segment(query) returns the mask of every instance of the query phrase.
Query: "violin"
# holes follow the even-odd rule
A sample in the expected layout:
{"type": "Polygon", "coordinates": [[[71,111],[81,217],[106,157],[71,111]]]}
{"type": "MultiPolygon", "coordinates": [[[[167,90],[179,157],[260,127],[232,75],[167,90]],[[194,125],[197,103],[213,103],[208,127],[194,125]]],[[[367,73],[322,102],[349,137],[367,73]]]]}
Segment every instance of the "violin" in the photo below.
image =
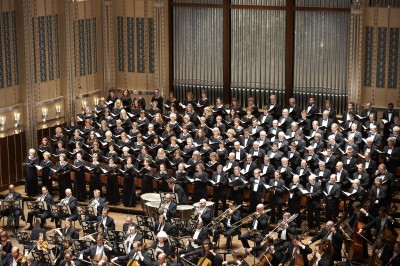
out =
{"type": "Polygon", "coordinates": [[[25,264],[27,261],[27,257],[21,254],[19,254],[16,260],[17,263],[25,264]]]}

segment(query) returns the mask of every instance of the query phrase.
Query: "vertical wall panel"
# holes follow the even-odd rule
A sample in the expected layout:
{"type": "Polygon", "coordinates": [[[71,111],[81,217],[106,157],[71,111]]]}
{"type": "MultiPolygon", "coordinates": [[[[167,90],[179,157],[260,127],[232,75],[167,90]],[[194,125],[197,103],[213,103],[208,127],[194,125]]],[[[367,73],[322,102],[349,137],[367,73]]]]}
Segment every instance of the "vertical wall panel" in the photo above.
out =
{"type": "Polygon", "coordinates": [[[53,33],[52,20],[52,16],[50,15],[48,16],[46,16],[47,36],[47,52],[48,56],[49,76],[49,80],[54,80],[54,74],[53,55],[53,33]]]}
{"type": "Polygon", "coordinates": [[[16,12],[15,10],[11,12],[12,20],[12,25],[13,51],[13,60],[14,58],[13,65],[14,81],[14,85],[19,84],[19,79],[18,60],[18,55],[17,36],[17,25],[16,12]]]}
{"type": "Polygon", "coordinates": [[[12,77],[11,73],[12,69],[11,62],[11,55],[10,38],[9,17],[9,12],[3,12],[2,14],[3,24],[2,22],[3,28],[3,32],[4,50],[6,77],[6,86],[11,88],[12,84],[12,77]]]}
{"type": "Polygon", "coordinates": [[[86,36],[87,54],[87,74],[92,74],[92,44],[91,37],[92,39],[91,30],[91,19],[86,19],[86,36]]]}
{"type": "Polygon", "coordinates": [[[58,18],[58,14],[55,14],[54,17],[54,36],[55,54],[55,62],[57,78],[60,78],[60,61],[59,37],[58,18]]]}
{"type": "Polygon", "coordinates": [[[117,21],[117,35],[118,33],[117,39],[118,59],[118,68],[120,72],[124,71],[125,67],[125,66],[124,59],[125,61],[123,45],[124,41],[124,33],[123,29],[124,25],[124,17],[120,16],[118,16],[117,21]]]}
{"type": "Polygon", "coordinates": [[[2,36],[3,30],[2,28],[3,24],[2,22],[0,25],[0,88],[4,88],[5,86],[4,81],[4,77],[3,60],[3,40],[2,36]]]}
{"type": "Polygon", "coordinates": [[[373,34],[374,28],[372,27],[366,27],[365,32],[365,50],[364,71],[364,86],[368,86],[370,87],[372,83],[372,74],[373,54],[373,34]]]}
{"type": "Polygon", "coordinates": [[[380,88],[384,88],[385,86],[386,65],[387,43],[387,28],[382,27],[378,27],[378,35],[377,60],[376,81],[376,87],[380,88]]]}
{"type": "Polygon", "coordinates": [[[145,44],[144,37],[145,39],[144,26],[144,18],[136,18],[136,22],[137,42],[137,72],[140,73],[145,73],[145,44]]]}
{"type": "Polygon", "coordinates": [[[154,73],[155,71],[155,61],[154,44],[155,40],[154,39],[154,20],[153,18],[149,18],[148,21],[148,42],[149,46],[148,53],[149,59],[148,57],[149,67],[149,71],[150,73],[154,73]]]}
{"type": "Polygon", "coordinates": [[[388,88],[397,88],[398,71],[399,47],[399,28],[390,28],[389,51],[388,75],[388,88]]]}
{"type": "Polygon", "coordinates": [[[44,16],[40,16],[39,18],[38,16],[38,23],[39,43],[39,60],[40,74],[40,78],[41,82],[46,82],[47,80],[47,73],[46,52],[46,41],[45,43],[46,38],[45,21],[44,16]]]}
{"type": "Polygon", "coordinates": [[[135,52],[134,31],[135,30],[134,23],[135,21],[133,17],[127,17],[127,48],[128,72],[135,72],[135,52]]]}
{"type": "Polygon", "coordinates": [[[85,20],[81,19],[79,20],[78,21],[78,35],[79,55],[79,62],[80,76],[84,76],[86,74],[85,59],[86,50],[85,43],[85,20]]]}
{"type": "Polygon", "coordinates": [[[97,62],[97,26],[96,17],[94,17],[93,20],[93,60],[94,72],[96,73],[98,71],[97,62]]]}

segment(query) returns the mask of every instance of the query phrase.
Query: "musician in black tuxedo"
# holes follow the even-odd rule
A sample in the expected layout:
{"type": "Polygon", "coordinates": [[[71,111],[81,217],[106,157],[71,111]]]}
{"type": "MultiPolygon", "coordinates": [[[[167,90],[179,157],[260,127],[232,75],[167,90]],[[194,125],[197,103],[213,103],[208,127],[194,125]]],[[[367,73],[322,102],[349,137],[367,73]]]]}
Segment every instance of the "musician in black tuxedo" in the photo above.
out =
{"type": "Polygon", "coordinates": [[[169,189],[173,192],[171,193],[176,193],[178,198],[178,204],[181,205],[189,205],[189,203],[187,199],[186,195],[182,187],[174,182],[176,181],[172,179],[172,178],[167,181],[169,189]]]}
{"type": "Polygon", "coordinates": [[[283,109],[282,112],[282,117],[281,115],[278,121],[278,124],[280,128],[281,128],[283,132],[285,132],[289,129],[291,124],[293,121],[291,117],[289,115],[288,109],[283,109]]]}
{"type": "Polygon", "coordinates": [[[357,165],[358,161],[356,157],[355,158],[354,150],[351,148],[350,147],[347,151],[347,155],[343,157],[342,162],[343,164],[343,168],[348,171],[348,176],[353,176],[353,175],[357,170],[357,165]]]}
{"type": "Polygon", "coordinates": [[[335,183],[340,186],[341,189],[346,189],[349,187],[350,183],[350,182],[348,179],[350,176],[348,171],[347,171],[343,168],[344,166],[343,162],[339,161],[338,163],[337,161],[336,168],[335,176],[336,181],[335,183]]]}
{"type": "Polygon", "coordinates": [[[255,163],[258,165],[262,164],[264,156],[265,156],[265,151],[262,149],[261,149],[258,141],[254,141],[253,144],[252,148],[249,149],[248,154],[252,155],[253,159],[254,159],[254,163],[255,163]]]}
{"type": "Polygon", "coordinates": [[[370,185],[369,187],[370,182],[370,178],[369,174],[365,171],[364,172],[364,168],[362,164],[358,164],[357,167],[357,172],[353,174],[352,179],[355,180],[359,180],[362,187],[366,189],[369,189],[370,185]]]}
{"type": "MultiPolygon", "coordinates": [[[[48,205],[48,209],[46,210],[39,210],[41,209],[30,211],[29,210],[28,215],[27,222],[31,225],[26,229],[28,230],[32,230],[33,228],[33,217],[38,216],[41,220],[40,226],[43,227],[46,222],[46,219],[51,217],[50,207],[48,205]]],[[[48,189],[46,187],[42,187],[42,194],[36,201],[46,202],[47,205],[52,204],[54,203],[52,196],[48,193],[48,189]]]]}
{"type": "Polygon", "coordinates": [[[103,224],[105,229],[105,231],[110,230],[115,230],[115,223],[113,218],[108,215],[109,211],[108,207],[104,207],[102,211],[102,214],[99,218],[98,216],[97,222],[103,224]]]}
{"type": "Polygon", "coordinates": [[[301,153],[296,150],[297,148],[296,142],[292,141],[290,144],[290,148],[286,155],[286,156],[289,160],[289,165],[292,169],[296,169],[300,166],[301,158],[301,153]]]}
{"type": "Polygon", "coordinates": [[[330,172],[332,171],[326,168],[326,164],[324,161],[320,161],[318,164],[319,168],[314,171],[314,173],[317,179],[317,181],[321,182],[322,187],[325,187],[325,185],[329,180],[332,173],[330,172]]]}
{"type": "Polygon", "coordinates": [[[196,220],[200,221],[200,220],[204,222],[202,223],[206,226],[210,223],[213,217],[213,215],[212,210],[207,206],[207,202],[204,198],[199,200],[199,208],[196,209],[194,213],[195,217],[196,220]]]}
{"type": "Polygon", "coordinates": [[[18,259],[21,255],[22,256],[24,255],[20,253],[19,248],[20,247],[14,246],[11,250],[11,252],[7,254],[3,261],[2,260],[2,265],[7,266],[19,266],[28,265],[28,263],[19,261],[18,259]]]}
{"type": "Polygon", "coordinates": [[[371,125],[370,128],[370,132],[368,134],[368,138],[371,138],[373,140],[373,144],[379,149],[381,148],[382,144],[382,138],[380,134],[378,132],[379,130],[377,126],[373,125],[371,125]]]}
{"type": "Polygon", "coordinates": [[[393,109],[394,106],[393,103],[389,103],[388,106],[387,111],[386,109],[383,113],[382,119],[384,119],[388,122],[386,123],[384,123],[384,138],[387,139],[389,138],[390,132],[390,125],[394,123],[394,118],[397,116],[399,116],[399,112],[398,111],[393,109]]]}
{"type": "Polygon", "coordinates": [[[127,234],[129,233],[129,228],[133,225],[137,227],[138,226],[137,224],[133,222],[133,220],[132,216],[128,215],[126,217],[126,221],[127,222],[123,223],[122,231],[124,231],[126,235],[127,234]]]}
{"type": "Polygon", "coordinates": [[[374,185],[372,186],[370,190],[370,194],[374,200],[373,204],[374,205],[369,207],[372,208],[371,214],[376,215],[378,212],[378,208],[388,206],[389,203],[390,205],[390,199],[388,191],[388,185],[382,183],[382,178],[380,177],[376,177],[374,181],[374,185]]]}
{"type": "Polygon", "coordinates": [[[390,230],[395,237],[397,238],[397,233],[394,228],[398,228],[400,227],[400,223],[395,219],[387,214],[387,209],[384,207],[380,207],[378,211],[378,216],[374,219],[365,225],[360,229],[359,228],[359,233],[360,233],[365,230],[369,230],[373,228],[376,230],[376,234],[378,237],[381,231],[381,230],[386,229],[390,230]]]}
{"type": "Polygon", "coordinates": [[[96,214],[98,215],[86,215],[86,220],[91,221],[97,221],[97,218],[101,216],[102,209],[106,206],[106,199],[101,197],[101,193],[100,190],[96,189],[93,191],[94,197],[90,199],[89,204],[90,207],[96,208],[96,214]]]}
{"type": "Polygon", "coordinates": [[[331,126],[333,123],[333,118],[332,120],[329,116],[329,112],[326,110],[325,110],[322,115],[322,117],[318,119],[318,125],[321,129],[326,128],[325,130],[325,134],[329,134],[331,126]]]}
{"type": "Polygon", "coordinates": [[[268,155],[265,155],[263,158],[263,163],[260,168],[261,172],[261,176],[265,177],[266,180],[273,178],[275,170],[275,167],[270,163],[270,159],[268,155]]]}
{"type": "Polygon", "coordinates": [[[159,215],[159,217],[157,221],[156,220],[153,230],[156,236],[160,231],[165,231],[168,235],[169,233],[172,228],[172,226],[170,222],[166,220],[164,215],[159,215]]]}
{"type": "Polygon", "coordinates": [[[361,113],[361,117],[363,117],[370,118],[368,117],[372,114],[374,114],[375,118],[376,121],[377,117],[377,111],[373,106],[372,108],[372,104],[371,102],[367,102],[365,105],[365,109],[363,109],[361,113]]]}
{"type": "Polygon", "coordinates": [[[257,244],[255,245],[260,245],[264,236],[268,233],[269,229],[268,220],[268,216],[264,211],[264,205],[262,204],[258,204],[256,208],[256,212],[251,214],[253,218],[247,225],[250,229],[252,231],[241,235],[239,239],[240,239],[244,248],[248,248],[250,247],[248,241],[248,240],[252,240],[257,244]]]}
{"type": "MultiPolygon", "coordinates": [[[[265,240],[263,245],[259,245],[249,248],[246,249],[246,253],[248,254],[253,251],[256,252],[262,252],[263,255],[267,252],[272,255],[272,259],[270,262],[272,266],[278,266],[281,261],[283,257],[283,251],[281,248],[277,248],[274,243],[274,239],[269,236],[268,235],[265,239],[265,240]]],[[[243,262],[242,264],[239,265],[243,265],[243,262]]]]}
{"type": "Polygon", "coordinates": [[[266,190],[265,186],[263,185],[267,182],[265,180],[261,175],[261,170],[258,168],[253,171],[253,177],[251,177],[249,181],[248,186],[250,190],[250,203],[249,212],[253,212],[256,211],[256,207],[258,203],[263,203],[266,190]]]}
{"type": "Polygon", "coordinates": [[[352,215],[354,211],[352,205],[353,207],[353,203],[358,202],[359,202],[363,203],[366,196],[366,192],[364,188],[360,185],[360,180],[356,179],[352,181],[352,184],[348,191],[349,195],[348,195],[344,193],[343,197],[345,204],[345,209],[343,215],[345,217],[347,217],[347,215],[351,216],[352,215]],[[345,200],[348,199],[348,202],[345,200]]]}
{"type": "Polygon", "coordinates": [[[253,162],[253,158],[251,154],[247,154],[246,156],[246,160],[243,162],[242,169],[242,174],[247,177],[257,168],[257,166],[256,162],[253,162]]]}
{"type": "Polygon", "coordinates": [[[315,228],[315,227],[319,228],[320,224],[320,220],[321,200],[322,192],[321,183],[316,181],[316,176],[314,175],[310,175],[308,179],[310,181],[306,184],[306,188],[309,193],[308,195],[307,193],[307,216],[308,226],[311,228],[315,228]]]}
{"type": "Polygon", "coordinates": [[[282,112],[282,107],[277,101],[277,96],[275,95],[270,95],[270,102],[268,106],[269,113],[273,118],[277,120],[281,116],[282,112]]]}
{"type": "Polygon", "coordinates": [[[270,192],[269,201],[271,209],[271,218],[270,222],[275,224],[275,220],[276,216],[279,219],[282,215],[282,207],[284,203],[283,196],[285,190],[284,187],[285,183],[281,178],[281,174],[279,170],[274,171],[274,179],[270,179],[268,185],[271,187],[268,189],[270,192]]]}
{"type": "Polygon", "coordinates": [[[290,182],[291,182],[293,173],[293,169],[289,166],[289,162],[288,158],[284,157],[281,160],[281,165],[278,169],[280,173],[281,177],[284,181],[287,186],[290,182]]]}
{"type": "Polygon", "coordinates": [[[312,253],[312,251],[309,245],[304,245],[301,241],[299,237],[300,236],[292,236],[290,240],[286,243],[287,251],[285,252],[281,262],[284,266],[285,262],[292,261],[296,258],[294,258],[296,250],[302,255],[303,259],[304,265],[308,265],[308,260],[307,255],[312,253]]]}
{"type": "Polygon", "coordinates": [[[323,110],[322,109],[323,114],[326,110],[327,111],[330,119],[335,120],[336,118],[336,111],[333,107],[332,109],[332,104],[330,100],[328,99],[326,100],[325,101],[325,106],[323,110]]]}
{"type": "Polygon", "coordinates": [[[216,170],[212,175],[213,186],[214,204],[214,217],[218,216],[218,204],[220,199],[222,202],[222,210],[226,210],[226,203],[228,192],[228,181],[229,183],[228,175],[224,170],[223,172],[223,167],[222,165],[218,165],[216,170]]]}
{"type": "Polygon", "coordinates": [[[359,151],[361,147],[363,142],[362,137],[362,136],[361,132],[357,130],[358,125],[357,123],[353,123],[350,127],[350,129],[347,133],[347,138],[353,137],[354,141],[355,144],[358,145],[359,149],[359,151]]]}
{"type": "Polygon", "coordinates": [[[319,157],[315,152],[315,147],[310,145],[307,149],[306,147],[307,152],[304,154],[304,158],[306,161],[310,169],[313,171],[318,167],[319,157]]]}
{"type": "MultiPolygon", "coordinates": [[[[371,177],[375,175],[375,173],[378,168],[378,166],[377,161],[371,159],[371,153],[369,152],[365,152],[364,155],[365,158],[362,159],[361,162],[365,170],[371,177]]],[[[372,183],[371,181],[370,183],[372,183]]]]}
{"type": "Polygon", "coordinates": [[[257,136],[255,137],[259,136],[260,132],[265,130],[264,129],[262,126],[259,126],[259,122],[257,118],[253,118],[251,122],[253,124],[248,127],[249,131],[249,132],[251,136],[257,136]]]}
{"type": "Polygon", "coordinates": [[[339,126],[335,123],[334,122],[331,126],[331,131],[329,135],[334,137],[336,143],[341,147],[344,145],[344,139],[343,134],[338,131],[339,130],[339,126]]]}
{"type": "Polygon", "coordinates": [[[387,196],[391,197],[395,186],[395,179],[394,174],[388,171],[385,164],[381,164],[378,166],[378,170],[375,173],[375,177],[380,177],[382,180],[382,184],[387,185],[388,187],[388,191],[389,195],[387,196]]]}
{"type": "Polygon", "coordinates": [[[111,248],[110,247],[105,245],[104,240],[102,236],[100,236],[96,239],[97,243],[98,244],[90,246],[89,248],[84,250],[80,252],[79,259],[81,260],[83,259],[87,261],[89,257],[91,261],[95,259],[101,261],[106,262],[105,259],[106,257],[109,258],[111,248]]]}
{"type": "Polygon", "coordinates": [[[397,167],[400,163],[400,147],[396,147],[396,139],[393,137],[389,137],[388,140],[388,145],[383,148],[383,152],[384,162],[386,166],[388,171],[392,173],[396,173],[397,167]]]}
{"type": "Polygon", "coordinates": [[[176,203],[172,201],[172,197],[169,193],[165,195],[165,197],[164,202],[161,202],[159,207],[158,212],[163,215],[166,219],[167,221],[171,221],[172,218],[175,218],[177,209],[177,205],[176,203]]]}
{"type": "Polygon", "coordinates": [[[124,243],[126,244],[127,250],[128,251],[130,252],[132,250],[134,241],[135,242],[139,242],[142,243],[143,241],[143,235],[138,231],[138,227],[137,227],[133,225],[129,228],[129,235],[128,233],[125,237],[124,243]]]}
{"type": "Polygon", "coordinates": [[[341,188],[336,182],[336,175],[332,174],[329,181],[323,191],[324,193],[324,205],[326,209],[326,219],[329,220],[336,221],[337,218],[339,213],[339,207],[341,192],[341,188]]]}
{"type": "Polygon", "coordinates": [[[336,261],[341,261],[341,255],[342,245],[344,238],[342,233],[341,230],[336,228],[334,222],[329,220],[326,224],[324,228],[320,231],[309,241],[308,240],[308,245],[324,238],[327,239],[331,240],[331,244],[333,249],[333,259],[336,261]]]}
{"type": "Polygon", "coordinates": [[[297,121],[301,116],[301,110],[299,106],[295,104],[297,103],[296,102],[294,98],[290,98],[289,101],[289,105],[285,108],[288,109],[289,115],[293,120],[293,121],[297,121]]]}
{"type": "Polygon", "coordinates": [[[260,125],[263,125],[268,127],[272,125],[272,122],[274,118],[269,113],[268,106],[264,106],[263,111],[263,112],[259,117],[259,121],[260,125]]]}
{"type": "Polygon", "coordinates": [[[304,159],[302,159],[300,163],[300,166],[297,167],[294,173],[299,176],[301,185],[305,185],[307,183],[308,179],[308,177],[312,174],[312,170],[307,166],[307,161],[304,159]]]}
{"type": "Polygon", "coordinates": [[[200,248],[202,244],[205,240],[209,238],[208,231],[207,227],[205,227],[203,221],[198,220],[196,224],[196,228],[192,231],[191,237],[185,244],[185,248],[180,250],[179,253],[180,255],[188,253],[200,248]]]}
{"type": "Polygon", "coordinates": [[[73,196],[72,195],[72,190],[68,188],[68,189],[65,190],[65,198],[62,199],[58,204],[58,205],[62,205],[70,207],[69,208],[71,213],[69,217],[68,214],[64,213],[58,213],[54,215],[54,216],[56,227],[61,227],[61,219],[67,218],[68,216],[68,219],[74,221],[78,219],[78,216],[77,207],[79,204],[78,199],[73,196]]]}
{"type": "Polygon", "coordinates": [[[305,151],[307,145],[306,141],[302,138],[303,136],[302,132],[299,130],[297,131],[296,132],[294,138],[292,142],[294,142],[297,146],[296,145],[296,150],[301,154],[299,155],[303,155],[305,151]]]}
{"type": "Polygon", "coordinates": [[[226,236],[226,252],[230,251],[231,245],[231,240],[233,236],[238,235],[241,233],[241,226],[238,226],[235,228],[231,226],[233,225],[241,220],[241,214],[240,210],[236,210],[237,206],[237,205],[234,201],[230,201],[229,204],[229,209],[224,210],[227,214],[223,220],[222,221],[223,227],[219,229],[218,225],[215,230],[213,232],[213,237],[212,241],[213,243],[217,243],[219,239],[221,233],[226,236]]]}
{"type": "Polygon", "coordinates": [[[76,229],[72,227],[72,222],[67,218],[65,221],[65,226],[63,228],[59,229],[59,233],[60,231],[63,237],[68,237],[72,239],[78,239],[79,237],[79,233],[76,229]]]}
{"type": "Polygon", "coordinates": [[[248,128],[245,128],[244,130],[244,134],[241,136],[239,138],[240,145],[243,146],[247,151],[251,146],[252,148],[253,143],[255,140],[251,135],[250,137],[250,132],[248,128]]]}
{"type": "Polygon", "coordinates": [[[245,182],[244,184],[245,179],[243,175],[241,175],[241,169],[239,166],[235,166],[237,167],[234,167],[233,173],[229,178],[229,182],[228,184],[231,188],[231,194],[234,201],[239,205],[243,204],[244,194],[244,189],[246,186],[245,182]]]}
{"type": "MultiPolygon", "coordinates": [[[[11,206],[7,209],[3,210],[0,211],[0,217],[6,216],[8,217],[7,222],[7,226],[10,227],[12,222],[13,220],[14,222],[14,226],[16,231],[17,230],[19,226],[19,221],[22,214],[23,220],[25,220],[25,216],[23,215],[22,206],[19,206],[22,208],[15,208],[15,205],[9,205],[11,206]]],[[[13,202],[18,201],[21,199],[21,194],[15,191],[15,189],[14,185],[10,184],[8,188],[9,192],[3,196],[3,199],[11,204],[13,204],[13,202]]]]}
{"type": "Polygon", "coordinates": [[[316,262],[316,266],[333,266],[334,264],[333,258],[327,253],[327,246],[321,243],[320,243],[316,245],[315,250],[316,262]]]}
{"type": "Polygon", "coordinates": [[[355,118],[356,114],[355,109],[355,103],[353,102],[348,102],[347,107],[347,111],[346,109],[343,113],[343,117],[342,115],[344,121],[350,120],[350,113],[353,113],[355,118]]]}
{"type": "MultiPolygon", "coordinates": [[[[290,191],[287,193],[289,193],[288,202],[288,211],[293,214],[300,214],[301,204],[301,198],[304,194],[298,189],[303,189],[303,187],[300,183],[300,178],[298,175],[294,175],[292,180],[293,180],[289,185],[288,187],[290,191]]],[[[301,222],[300,216],[298,216],[298,219],[296,219],[297,222],[301,222]]]]}
{"type": "Polygon", "coordinates": [[[272,146],[272,148],[267,154],[271,161],[275,169],[278,169],[280,165],[280,162],[284,155],[284,153],[278,149],[278,145],[277,143],[273,143],[272,146]]]}
{"type": "Polygon", "coordinates": [[[142,243],[138,241],[134,241],[132,245],[132,250],[127,255],[116,257],[115,257],[110,261],[123,265],[128,265],[128,262],[131,261],[135,262],[135,261],[141,266],[147,266],[152,265],[153,262],[151,260],[148,253],[143,249],[142,248],[142,243]]]}
{"type": "Polygon", "coordinates": [[[246,153],[244,149],[240,147],[240,142],[238,141],[237,140],[234,144],[234,148],[232,152],[236,153],[235,154],[235,160],[239,162],[239,163],[245,160],[246,156],[246,153]]]}
{"type": "Polygon", "coordinates": [[[307,113],[307,117],[312,121],[316,120],[317,116],[318,111],[319,113],[319,108],[316,104],[315,102],[315,98],[311,97],[309,100],[309,102],[306,108],[307,113]]]}

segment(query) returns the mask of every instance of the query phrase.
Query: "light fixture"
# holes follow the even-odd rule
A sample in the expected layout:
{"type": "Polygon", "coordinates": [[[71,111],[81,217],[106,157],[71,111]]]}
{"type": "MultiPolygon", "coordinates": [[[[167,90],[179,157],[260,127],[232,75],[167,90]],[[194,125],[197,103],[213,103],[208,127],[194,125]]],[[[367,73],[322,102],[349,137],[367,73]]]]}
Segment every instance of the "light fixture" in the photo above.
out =
{"type": "Polygon", "coordinates": [[[96,107],[99,103],[99,98],[94,98],[94,103],[96,107]]]}
{"type": "Polygon", "coordinates": [[[61,106],[59,105],[56,105],[55,107],[57,120],[61,115],[61,106]]]}
{"type": "Polygon", "coordinates": [[[81,103],[83,111],[87,108],[87,102],[86,101],[82,101],[81,103]]]}
{"type": "Polygon", "coordinates": [[[47,121],[48,115],[48,109],[49,108],[46,107],[42,108],[42,121],[45,122],[47,121]]]}
{"type": "Polygon", "coordinates": [[[1,117],[0,118],[0,131],[4,131],[5,128],[6,118],[7,117],[3,116],[1,117]]]}
{"type": "Polygon", "coordinates": [[[16,128],[19,126],[20,122],[20,113],[16,112],[18,113],[14,113],[15,127],[16,128]]]}

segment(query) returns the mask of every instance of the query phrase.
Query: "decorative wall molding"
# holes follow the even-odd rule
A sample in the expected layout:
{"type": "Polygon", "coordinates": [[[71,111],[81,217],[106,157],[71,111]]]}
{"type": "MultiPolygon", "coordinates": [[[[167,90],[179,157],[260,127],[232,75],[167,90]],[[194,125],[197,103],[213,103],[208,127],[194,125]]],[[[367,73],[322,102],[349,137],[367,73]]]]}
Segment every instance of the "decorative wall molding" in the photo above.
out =
{"type": "Polygon", "coordinates": [[[64,96],[61,96],[59,97],[47,100],[42,101],[40,102],[36,102],[35,106],[37,107],[44,106],[52,104],[59,102],[63,102],[65,98],[64,96]]]}

